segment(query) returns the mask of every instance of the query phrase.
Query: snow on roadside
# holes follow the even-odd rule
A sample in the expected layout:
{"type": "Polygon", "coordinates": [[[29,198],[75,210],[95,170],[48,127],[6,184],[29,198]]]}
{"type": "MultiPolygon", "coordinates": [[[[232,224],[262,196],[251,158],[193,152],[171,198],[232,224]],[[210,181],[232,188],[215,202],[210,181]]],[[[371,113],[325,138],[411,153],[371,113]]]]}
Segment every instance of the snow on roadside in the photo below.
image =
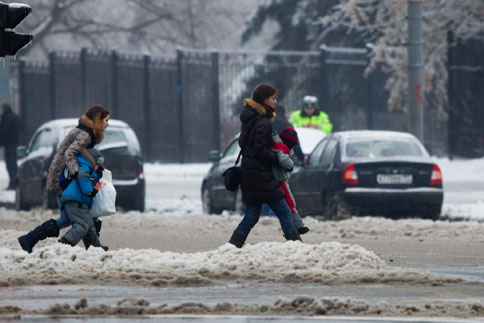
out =
{"type": "MultiPolygon", "coordinates": [[[[307,216],[304,221],[314,235],[327,237],[329,239],[344,238],[349,239],[356,238],[371,239],[402,238],[432,240],[443,240],[479,241],[484,243],[484,223],[473,221],[456,222],[442,221],[434,221],[419,219],[402,219],[396,220],[378,217],[354,217],[341,221],[321,221],[307,216]]],[[[150,211],[142,213],[134,211],[117,214],[103,218],[106,227],[143,227],[143,224],[150,223],[153,227],[160,226],[168,227],[172,230],[190,230],[197,234],[210,233],[214,228],[228,237],[241,220],[240,215],[232,215],[225,212],[221,215],[209,216],[202,214],[200,210],[193,209],[188,202],[184,207],[191,211],[186,213],[183,209],[176,209],[176,205],[172,205],[173,209],[162,211],[150,211]]],[[[48,219],[58,217],[57,212],[52,210],[45,211],[37,208],[27,212],[0,208],[0,221],[5,229],[24,227],[30,229],[48,219]]],[[[277,217],[262,217],[254,229],[262,235],[281,229],[277,217]]],[[[18,248],[18,242],[14,239],[9,243],[5,238],[0,238],[0,247],[18,248]]],[[[183,199],[177,203],[183,204],[183,199]]],[[[39,245],[43,244],[42,240],[39,245]]]]}
{"type": "Polygon", "coordinates": [[[165,304],[157,306],[151,306],[149,301],[145,299],[123,299],[118,301],[116,307],[102,304],[90,306],[85,298],[81,298],[76,304],[70,305],[66,303],[53,305],[45,310],[24,310],[17,306],[10,306],[0,307],[0,314],[7,315],[36,315],[63,316],[80,315],[85,318],[92,316],[114,316],[118,317],[127,316],[131,318],[139,316],[146,318],[150,315],[158,315],[157,320],[163,320],[162,315],[185,314],[194,315],[256,315],[271,316],[273,321],[275,316],[287,315],[302,316],[309,316],[316,320],[318,316],[348,316],[365,316],[367,321],[395,321],[390,317],[411,317],[412,321],[418,319],[427,322],[430,318],[436,322],[440,322],[439,318],[443,318],[442,322],[455,322],[455,317],[466,318],[473,317],[478,318],[484,316],[484,304],[471,300],[464,302],[453,302],[435,301],[403,303],[404,302],[392,303],[382,301],[372,304],[360,299],[349,298],[327,297],[320,298],[301,295],[291,298],[279,298],[272,305],[260,304],[247,304],[224,302],[212,306],[201,302],[190,302],[169,306],[165,304]]]}
{"type": "Polygon", "coordinates": [[[211,163],[175,164],[149,163],[145,163],[144,166],[144,171],[150,175],[154,177],[163,176],[188,177],[203,177],[211,166],[211,163]]]}
{"type": "Polygon", "coordinates": [[[463,221],[473,221],[484,222],[484,195],[483,200],[476,203],[460,205],[444,204],[442,208],[442,211],[440,219],[444,220],[463,221]]]}
{"type": "Polygon", "coordinates": [[[99,248],[91,248],[86,251],[80,247],[72,247],[57,243],[55,239],[48,239],[46,246],[35,248],[32,255],[11,246],[21,232],[11,230],[1,231],[0,246],[0,286],[9,286],[43,284],[128,284],[161,286],[166,285],[208,285],[230,280],[274,282],[315,283],[327,284],[403,282],[427,284],[462,282],[459,278],[440,278],[424,271],[389,266],[374,253],[358,245],[343,244],[338,242],[326,242],[318,244],[303,244],[299,242],[266,242],[246,245],[241,250],[227,243],[214,250],[191,253],[162,252],[152,249],[137,250],[125,249],[105,252],[99,248]]]}

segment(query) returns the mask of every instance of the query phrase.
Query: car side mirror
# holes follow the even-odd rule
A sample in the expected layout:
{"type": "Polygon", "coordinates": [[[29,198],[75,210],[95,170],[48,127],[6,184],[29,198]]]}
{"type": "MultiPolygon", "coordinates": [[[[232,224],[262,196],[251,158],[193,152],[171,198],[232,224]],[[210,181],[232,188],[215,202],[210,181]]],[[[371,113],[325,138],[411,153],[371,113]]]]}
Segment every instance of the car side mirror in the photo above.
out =
{"type": "Polygon", "coordinates": [[[27,148],[24,146],[18,146],[16,151],[17,157],[18,158],[20,159],[26,157],[27,155],[27,148]]]}
{"type": "Polygon", "coordinates": [[[220,152],[217,150],[213,150],[209,152],[208,156],[210,161],[215,162],[219,161],[220,159],[220,152]]]}

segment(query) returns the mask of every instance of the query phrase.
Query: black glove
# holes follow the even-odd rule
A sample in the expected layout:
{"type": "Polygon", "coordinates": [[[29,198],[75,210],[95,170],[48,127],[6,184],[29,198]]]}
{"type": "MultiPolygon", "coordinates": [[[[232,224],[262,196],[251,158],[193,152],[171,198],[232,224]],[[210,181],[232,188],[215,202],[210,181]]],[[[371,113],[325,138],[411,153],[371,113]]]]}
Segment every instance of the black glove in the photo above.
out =
{"type": "Polygon", "coordinates": [[[74,180],[78,178],[78,171],[75,171],[77,172],[71,174],[69,171],[69,179],[74,180]]]}
{"type": "Polygon", "coordinates": [[[93,191],[90,193],[90,197],[93,198],[96,196],[99,191],[100,190],[96,187],[93,187],[93,191]]]}
{"type": "Polygon", "coordinates": [[[104,168],[102,166],[98,165],[98,167],[96,171],[96,172],[98,179],[101,179],[103,175],[103,172],[104,168]]]}

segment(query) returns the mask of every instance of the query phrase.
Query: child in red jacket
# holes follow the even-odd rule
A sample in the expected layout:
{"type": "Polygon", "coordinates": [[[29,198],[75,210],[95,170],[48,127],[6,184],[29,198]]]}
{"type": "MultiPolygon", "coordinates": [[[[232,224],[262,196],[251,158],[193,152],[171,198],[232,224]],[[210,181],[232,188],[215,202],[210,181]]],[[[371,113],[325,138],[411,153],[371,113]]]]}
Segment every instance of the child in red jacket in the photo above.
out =
{"type": "Polygon", "coordinates": [[[290,209],[293,218],[294,224],[299,234],[304,234],[308,232],[309,228],[305,226],[296,208],[296,204],[288,183],[290,173],[294,167],[294,163],[290,156],[292,152],[293,147],[299,143],[297,133],[294,128],[287,126],[278,134],[274,132],[272,149],[277,153],[279,164],[278,166],[274,166],[272,170],[275,177],[286,194],[284,198],[290,209]]]}

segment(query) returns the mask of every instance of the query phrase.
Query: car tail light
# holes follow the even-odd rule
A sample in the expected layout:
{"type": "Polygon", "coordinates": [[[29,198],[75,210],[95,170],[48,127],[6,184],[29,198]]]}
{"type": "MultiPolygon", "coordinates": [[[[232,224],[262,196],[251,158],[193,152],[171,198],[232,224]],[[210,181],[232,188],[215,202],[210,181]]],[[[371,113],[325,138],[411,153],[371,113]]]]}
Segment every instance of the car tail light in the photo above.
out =
{"type": "Polygon", "coordinates": [[[143,179],[144,177],[144,172],[142,168],[140,168],[137,170],[137,174],[140,179],[143,179]]]}
{"type": "Polygon", "coordinates": [[[353,163],[351,163],[347,165],[343,172],[342,181],[342,183],[346,185],[350,185],[354,186],[359,184],[357,173],[355,167],[353,163]]]}
{"type": "Polygon", "coordinates": [[[430,185],[442,185],[442,174],[440,168],[436,165],[438,164],[433,164],[433,167],[431,176],[430,185]]]}

